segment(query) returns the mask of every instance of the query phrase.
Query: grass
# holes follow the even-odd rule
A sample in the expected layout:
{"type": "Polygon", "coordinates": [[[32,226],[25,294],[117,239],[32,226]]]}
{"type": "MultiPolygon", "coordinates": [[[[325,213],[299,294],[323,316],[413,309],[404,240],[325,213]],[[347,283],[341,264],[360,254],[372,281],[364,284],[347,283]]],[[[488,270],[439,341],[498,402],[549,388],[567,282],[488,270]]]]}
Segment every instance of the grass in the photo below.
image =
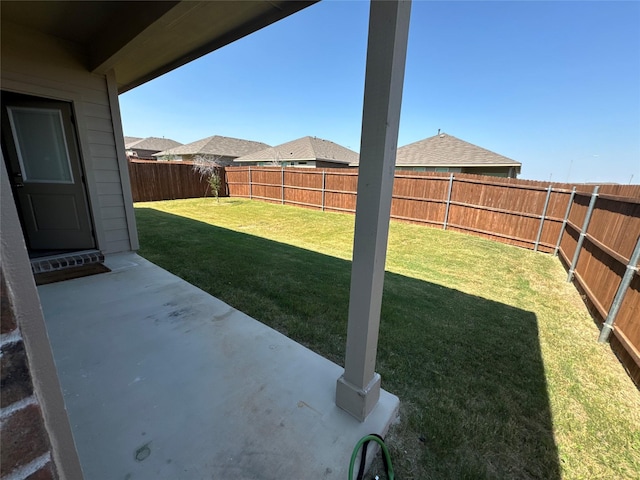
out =
{"type": "MultiPolygon", "coordinates": [[[[596,343],[597,330],[574,286],[565,282],[566,274],[556,258],[458,233],[391,222],[377,367],[385,388],[401,398],[401,422],[390,430],[388,441],[398,479],[481,479],[485,478],[600,479],[638,478],[640,470],[640,394],[606,345],[596,343]]],[[[354,216],[234,199],[195,199],[136,204],[136,210],[141,246],[141,255],[341,365],[345,346],[354,216]]]]}

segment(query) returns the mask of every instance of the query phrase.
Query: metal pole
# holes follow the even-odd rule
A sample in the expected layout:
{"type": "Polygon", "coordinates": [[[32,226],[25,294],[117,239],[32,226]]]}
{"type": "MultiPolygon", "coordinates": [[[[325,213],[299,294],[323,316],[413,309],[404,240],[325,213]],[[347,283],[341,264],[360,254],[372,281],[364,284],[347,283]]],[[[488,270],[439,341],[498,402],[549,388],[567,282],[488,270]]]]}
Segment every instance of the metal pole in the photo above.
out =
{"type": "Polygon", "coordinates": [[[638,264],[640,260],[640,236],[639,236],[632,254],[628,265],[619,286],[604,324],[603,325],[598,341],[602,343],[607,340],[613,328],[613,325],[625,295],[634,275],[639,271],[638,264]]]}
{"type": "Polygon", "coordinates": [[[454,177],[453,173],[451,173],[449,181],[448,192],[446,204],[445,216],[443,224],[443,229],[446,230],[447,226],[449,213],[451,197],[453,183],[454,177]]]}
{"type": "Polygon", "coordinates": [[[284,182],[284,167],[283,165],[281,172],[281,181],[282,185],[281,194],[281,203],[284,204],[284,182]]]}
{"type": "Polygon", "coordinates": [[[325,199],[326,179],[326,172],[324,169],[322,172],[322,211],[326,210],[325,209],[325,199]]]}
{"type": "Polygon", "coordinates": [[[575,195],[576,187],[573,187],[568,203],[564,218],[557,242],[554,252],[554,256],[557,256],[563,234],[565,230],[566,226],[568,220],[575,195]]]}
{"type": "Polygon", "coordinates": [[[252,199],[252,179],[251,170],[251,166],[249,166],[249,175],[248,173],[249,179],[249,198],[252,199]]]}
{"type": "Polygon", "coordinates": [[[552,185],[549,185],[547,191],[546,199],[544,205],[540,222],[539,228],[534,246],[534,251],[538,252],[538,248],[542,232],[547,211],[551,193],[552,189],[552,185]]]}
{"type": "Polygon", "coordinates": [[[593,191],[588,209],[585,218],[583,226],[581,230],[574,254],[571,266],[569,270],[568,275],[567,282],[571,282],[573,278],[575,270],[584,240],[594,208],[598,195],[599,186],[596,186],[593,191]]]}

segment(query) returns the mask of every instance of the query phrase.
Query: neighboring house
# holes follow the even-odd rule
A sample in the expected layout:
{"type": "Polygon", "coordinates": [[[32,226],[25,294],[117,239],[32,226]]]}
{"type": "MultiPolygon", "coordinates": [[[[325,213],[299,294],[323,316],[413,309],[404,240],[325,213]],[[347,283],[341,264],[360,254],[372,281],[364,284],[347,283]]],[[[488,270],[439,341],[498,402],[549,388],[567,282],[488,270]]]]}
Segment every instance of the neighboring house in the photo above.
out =
{"type": "Polygon", "coordinates": [[[192,161],[198,157],[202,157],[214,160],[224,166],[231,165],[234,159],[269,147],[269,145],[261,142],[247,140],[229,137],[215,135],[187,144],[164,150],[154,154],[153,157],[158,160],[177,160],[192,161]]]}
{"type": "Polygon", "coordinates": [[[333,142],[315,137],[307,136],[274,147],[270,147],[233,160],[235,165],[252,166],[289,166],[305,168],[337,168],[348,167],[352,164],[357,164],[359,157],[358,153],[333,142]]]}
{"type": "Polygon", "coordinates": [[[464,173],[515,178],[520,172],[522,163],[516,161],[459,139],[445,133],[440,133],[432,137],[403,146],[397,150],[396,165],[396,170],[425,171],[464,173]]]}
{"type": "MultiPolygon", "coordinates": [[[[171,139],[155,137],[147,137],[147,138],[135,140],[127,143],[125,139],[125,148],[128,156],[148,160],[157,160],[154,156],[156,153],[182,145],[181,143],[171,139]]],[[[127,138],[136,138],[134,137],[124,137],[127,138]]]]}

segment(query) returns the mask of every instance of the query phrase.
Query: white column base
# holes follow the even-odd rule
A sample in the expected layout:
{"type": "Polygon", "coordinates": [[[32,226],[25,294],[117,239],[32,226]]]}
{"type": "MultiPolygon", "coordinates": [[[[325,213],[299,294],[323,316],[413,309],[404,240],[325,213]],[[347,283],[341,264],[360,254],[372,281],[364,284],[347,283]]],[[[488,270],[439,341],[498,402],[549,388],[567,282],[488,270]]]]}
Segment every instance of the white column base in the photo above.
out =
{"type": "Polygon", "coordinates": [[[381,376],[375,372],[372,379],[365,389],[361,389],[350,383],[344,379],[344,375],[337,380],[336,399],[337,406],[344,410],[361,422],[364,422],[366,418],[374,408],[379,400],[380,394],[381,376]]]}

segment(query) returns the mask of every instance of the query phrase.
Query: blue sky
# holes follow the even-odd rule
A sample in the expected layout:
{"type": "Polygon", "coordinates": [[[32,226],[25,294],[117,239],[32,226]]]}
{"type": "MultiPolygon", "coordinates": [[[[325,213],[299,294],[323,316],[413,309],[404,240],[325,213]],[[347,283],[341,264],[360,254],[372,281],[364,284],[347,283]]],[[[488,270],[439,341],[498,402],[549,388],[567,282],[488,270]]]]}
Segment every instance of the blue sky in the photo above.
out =
{"type": "MultiPolygon", "coordinates": [[[[521,178],[558,181],[640,183],[640,2],[591,2],[505,1],[499,2],[413,1],[399,140],[400,146],[437,134],[437,129],[524,163],[521,178]]],[[[323,1],[268,27],[120,96],[125,136],[164,136],[185,144],[214,134],[261,141],[274,145],[307,135],[321,137],[359,151],[369,4],[363,1],[323,1]]]]}

